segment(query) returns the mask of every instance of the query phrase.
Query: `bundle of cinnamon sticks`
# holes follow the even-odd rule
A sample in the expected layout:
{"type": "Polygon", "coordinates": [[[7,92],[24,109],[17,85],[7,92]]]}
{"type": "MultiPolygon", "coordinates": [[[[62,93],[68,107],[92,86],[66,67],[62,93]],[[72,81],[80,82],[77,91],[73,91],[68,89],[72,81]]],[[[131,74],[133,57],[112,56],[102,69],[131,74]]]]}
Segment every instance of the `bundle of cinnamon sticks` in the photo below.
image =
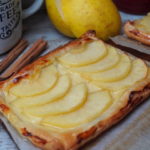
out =
{"type": "Polygon", "coordinates": [[[23,67],[29,63],[34,59],[41,54],[42,51],[46,50],[47,46],[47,42],[45,40],[41,39],[39,39],[29,46],[29,44],[27,40],[21,39],[18,44],[7,54],[0,64],[0,80],[4,80],[8,78],[15,73],[16,73],[23,67]]]}

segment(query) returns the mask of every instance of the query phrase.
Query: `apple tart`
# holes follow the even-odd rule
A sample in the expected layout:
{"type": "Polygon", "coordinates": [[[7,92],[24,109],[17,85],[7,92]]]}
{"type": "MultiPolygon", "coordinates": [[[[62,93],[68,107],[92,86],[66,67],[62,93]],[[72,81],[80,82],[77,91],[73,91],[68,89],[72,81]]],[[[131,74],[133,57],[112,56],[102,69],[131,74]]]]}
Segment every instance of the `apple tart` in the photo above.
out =
{"type": "Polygon", "coordinates": [[[48,54],[40,58],[31,64],[22,69],[21,71],[9,79],[0,83],[1,89],[0,109],[3,114],[22,136],[26,137],[35,145],[46,150],[73,150],[77,149],[115,124],[128,114],[133,108],[145,100],[150,94],[150,69],[143,60],[136,58],[113,47],[96,38],[94,33],[91,31],[80,38],[54,50],[48,54]]]}
{"type": "Polygon", "coordinates": [[[149,45],[150,45],[150,13],[148,13],[147,16],[145,16],[141,19],[136,20],[132,21],[127,21],[124,27],[124,30],[127,36],[138,41],[139,41],[144,44],[149,45]]]}

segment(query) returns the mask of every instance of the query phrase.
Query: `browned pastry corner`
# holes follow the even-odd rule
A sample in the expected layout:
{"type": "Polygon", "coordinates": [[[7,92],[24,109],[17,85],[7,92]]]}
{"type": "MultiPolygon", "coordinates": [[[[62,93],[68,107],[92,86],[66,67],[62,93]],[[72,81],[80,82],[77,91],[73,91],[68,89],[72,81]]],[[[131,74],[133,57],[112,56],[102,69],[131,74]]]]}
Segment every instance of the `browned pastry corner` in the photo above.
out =
{"type": "Polygon", "coordinates": [[[126,35],[130,38],[134,39],[144,44],[149,45],[150,45],[150,34],[144,32],[140,30],[135,27],[135,21],[127,21],[124,26],[124,31],[126,35]]]}
{"type": "MultiPolygon", "coordinates": [[[[150,75],[147,71],[147,75],[141,80],[136,82],[129,87],[125,88],[125,92],[119,99],[121,103],[118,106],[117,103],[109,104],[110,106],[108,110],[98,116],[93,120],[84,123],[80,125],[74,125],[76,126],[71,128],[67,127],[63,128],[63,126],[57,127],[53,127],[53,124],[48,126],[41,124],[42,120],[38,121],[35,119],[34,121],[30,119],[28,120],[23,114],[27,112],[21,112],[21,114],[17,112],[18,107],[14,107],[13,103],[16,99],[12,100],[13,97],[10,97],[9,92],[7,96],[7,91],[11,92],[10,90],[16,86],[20,86],[23,80],[27,80],[35,76],[38,77],[34,73],[44,69],[42,68],[48,66],[52,63],[60,65],[61,63],[54,59],[60,57],[64,54],[70,51],[71,48],[76,47],[87,44],[93,42],[103,42],[98,40],[95,36],[93,31],[86,34],[79,39],[68,43],[58,48],[44,56],[38,59],[31,64],[23,68],[20,72],[13,76],[9,79],[0,83],[1,90],[0,109],[3,114],[9,121],[12,125],[20,134],[28,139],[36,146],[44,150],[76,150],[108,129],[117,123],[122,119],[129,113],[138,105],[147,99],[150,95],[150,75]]],[[[81,79],[83,83],[91,89],[91,93],[95,92],[93,86],[81,79]]],[[[119,49],[117,54],[127,57],[131,57],[120,51],[119,49]]],[[[139,60],[139,62],[143,63],[143,61],[137,58],[133,57],[132,60],[139,60]]],[[[65,70],[67,74],[71,75],[70,73],[65,70]]],[[[108,55],[106,54],[102,60],[108,55]]],[[[149,71],[149,67],[145,65],[147,68],[149,71]]],[[[22,101],[22,97],[18,100],[22,101]]],[[[76,82],[76,77],[73,82],[76,82]]],[[[29,106],[27,110],[30,110],[29,106]]],[[[28,98],[27,93],[25,93],[28,98]]],[[[61,71],[59,75],[60,77],[61,71]]]]}

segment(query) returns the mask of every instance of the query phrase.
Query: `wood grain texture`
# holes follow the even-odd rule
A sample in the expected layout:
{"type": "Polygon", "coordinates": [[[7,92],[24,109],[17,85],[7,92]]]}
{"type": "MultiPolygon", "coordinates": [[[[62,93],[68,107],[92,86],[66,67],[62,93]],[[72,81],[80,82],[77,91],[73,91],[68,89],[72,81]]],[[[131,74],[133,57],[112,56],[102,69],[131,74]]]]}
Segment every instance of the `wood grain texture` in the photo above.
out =
{"type": "Polygon", "coordinates": [[[14,143],[9,135],[6,131],[4,127],[3,127],[1,123],[0,124],[0,150],[18,150],[18,149],[14,143]]]}

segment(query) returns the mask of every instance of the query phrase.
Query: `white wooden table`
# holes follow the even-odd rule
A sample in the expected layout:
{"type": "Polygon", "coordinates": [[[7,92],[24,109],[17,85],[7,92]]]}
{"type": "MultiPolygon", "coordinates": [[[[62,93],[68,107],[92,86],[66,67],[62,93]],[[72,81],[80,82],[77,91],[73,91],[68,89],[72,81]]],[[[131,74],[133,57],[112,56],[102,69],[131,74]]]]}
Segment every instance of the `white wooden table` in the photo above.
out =
{"type": "MultiPolygon", "coordinates": [[[[39,12],[39,13],[35,15],[24,21],[24,25],[26,30],[24,34],[24,37],[28,39],[28,40],[32,42],[36,40],[36,39],[41,37],[49,41],[50,45],[50,49],[52,49],[63,43],[65,42],[63,41],[68,41],[69,39],[61,34],[57,32],[51,24],[45,12],[39,12]]],[[[14,143],[11,139],[9,135],[6,131],[3,126],[0,125],[0,150],[16,150],[18,149],[14,143]]],[[[129,15],[122,14],[123,18],[123,20],[134,19],[139,18],[139,16],[127,16],[129,15]]],[[[99,149],[94,149],[97,150],[99,149]]],[[[145,148],[144,150],[146,150],[145,148]]]]}

